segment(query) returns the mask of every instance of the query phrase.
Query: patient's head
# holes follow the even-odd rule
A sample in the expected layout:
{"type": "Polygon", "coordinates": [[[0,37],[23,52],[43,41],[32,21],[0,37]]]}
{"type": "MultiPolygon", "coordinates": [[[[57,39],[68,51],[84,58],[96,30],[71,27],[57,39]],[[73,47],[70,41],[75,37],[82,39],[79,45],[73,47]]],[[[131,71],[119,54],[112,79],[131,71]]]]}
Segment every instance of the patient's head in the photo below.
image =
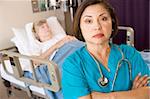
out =
{"type": "Polygon", "coordinates": [[[32,30],[35,36],[35,38],[41,42],[44,42],[52,38],[52,33],[50,27],[49,27],[47,22],[46,19],[41,19],[43,20],[35,21],[33,24],[33,29],[32,30]]]}

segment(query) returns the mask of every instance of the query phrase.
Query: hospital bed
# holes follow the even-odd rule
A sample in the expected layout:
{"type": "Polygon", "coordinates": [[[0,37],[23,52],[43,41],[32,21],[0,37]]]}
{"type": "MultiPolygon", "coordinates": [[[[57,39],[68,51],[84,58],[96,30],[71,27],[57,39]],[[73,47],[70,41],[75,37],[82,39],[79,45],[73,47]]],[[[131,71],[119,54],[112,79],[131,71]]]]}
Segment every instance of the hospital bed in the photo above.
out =
{"type": "MultiPolygon", "coordinates": [[[[58,67],[56,63],[62,64],[62,61],[58,61],[60,60],[67,55],[73,51],[75,47],[74,48],[74,44],[79,41],[73,42],[68,45],[63,46],[61,49],[64,50],[62,55],[61,51],[58,51],[58,56],[62,56],[62,57],[58,57],[54,58],[55,60],[55,64],[53,61],[45,60],[37,59],[39,58],[29,56],[31,52],[32,51],[28,49],[28,46],[33,46],[34,44],[35,43],[33,38],[30,37],[32,37],[31,33],[32,29],[32,22],[27,24],[26,23],[25,29],[26,27],[26,31],[23,29],[18,29],[14,28],[12,29],[14,33],[15,37],[14,37],[10,40],[13,41],[15,44],[19,52],[20,53],[11,52],[13,51],[9,51],[3,50],[5,51],[0,51],[2,57],[1,60],[0,69],[1,77],[6,80],[12,83],[10,84],[13,85],[18,85],[16,86],[26,91],[27,92],[29,97],[32,97],[33,95],[33,94],[38,96],[43,97],[48,99],[48,96],[46,94],[44,89],[47,89],[52,91],[55,92],[59,91],[60,87],[60,79],[58,67]],[[50,72],[51,72],[50,76],[52,84],[51,85],[39,82],[37,79],[33,66],[32,61],[36,61],[35,60],[41,63],[47,64],[48,70],[50,72]],[[33,74],[33,78],[35,79],[31,79],[24,77],[23,73],[25,69],[22,68],[22,65],[31,65],[31,71],[33,74]],[[29,40],[28,42],[32,44],[30,45],[27,44],[27,40],[29,40]],[[70,48],[69,50],[68,46],[72,46],[70,48]],[[25,32],[27,31],[28,33],[25,32]],[[27,38],[28,37],[30,38],[27,38]],[[30,61],[30,64],[29,63],[30,61]]],[[[52,31],[53,32],[57,34],[58,33],[64,34],[62,36],[66,33],[65,32],[59,23],[56,17],[52,16],[47,19],[49,25],[52,31]]],[[[80,46],[80,44],[78,43],[79,45],[77,46],[80,46]]]]}
{"type": "MultiPolygon", "coordinates": [[[[18,50],[13,47],[14,50],[12,51],[19,51],[19,54],[11,51],[1,51],[1,56],[0,73],[2,78],[12,83],[10,84],[26,91],[29,97],[33,97],[30,95],[33,94],[44,97],[44,98],[48,98],[45,93],[44,88],[51,90],[55,92],[59,90],[60,88],[60,81],[58,73],[56,64],[47,60],[44,60],[38,59],[34,57],[29,57],[28,55],[30,54],[28,50],[28,46],[31,46],[26,44],[27,40],[30,39],[30,44],[33,39],[31,38],[27,38],[27,35],[26,30],[30,33],[32,29],[32,22],[27,24],[26,25],[27,29],[18,29],[14,28],[12,29],[13,31],[15,36],[10,40],[13,41],[18,49],[18,50]],[[33,74],[34,80],[29,79],[24,77],[23,75],[23,71],[21,65],[23,64],[28,65],[30,65],[25,63],[25,62],[34,61],[32,60],[36,60],[40,62],[45,64],[50,65],[48,69],[53,74],[49,76],[52,78],[52,85],[39,83],[35,75],[35,73],[33,70],[33,74]],[[27,59],[28,61],[24,60],[27,59]],[[21,62],[21,63],[19,62],[20,60],[21,62]],[[24,54],[26,55],[23,55],[24,54]],[[39,87],[36,87],[37,86],[39,87]]],[[[56,17],[51,17],[47,19],[51,20],[50,21],[49,24],[53,29],[52,31],[56,33],[60,33],[65,34],[64,30],[63,29],[60,25],[56,17]]],[[[29,64],[31,65],[31,69],[33,69],[32,64],[29,64]]],[[[33,41],[31,45],[34,43],[33,41]]],[[[29,36],[31,35],[29,34],[28,34],[29,36]]]]}
{"type": "MultiPolygon", "coordinates": [[[[61,79],[61,75],[58,64],[57,64],[53,61],[51,61],[43,59],[37,58],[38,57],[29,56],[25,53],[27,55],[22,55],[22,54],[10,51],[2,50],[4,51],[0,51],[1,55],[2,55],[0,69],[1,77],[6,80],[10,82],[12,85],[16,85],[17,86],[23,90],[25,90],[30,98],[32,98],[34,94],[40,97],[46,98],[48,99],[48,97],[46,94],[44,89],[46,89],[50,90],[54,92],[58,92],[61,88],[60,79],[61,79]],[[33,64],[33,61],[39,61],[39,62],[47,65],[51,80],[52,83],[50,84],[42,83],[38,81],[36,76],[35,71],[33,64]],[[35,79],[32,79],[24,77],[23,73],[22,64],[19,58],[26,59],[31,62],[30,66],[33,74],[33,78],[35,79]]],[[[127,35],[126,36],[126,43],[129,45],[134,46],[134,31],[131,27],[127,27],[119,26],[119,30],[125,30],[127,35]]],[[[150,53],[141,52],[143,57],[148,64],[150,56],[150,53]]],[[[20,51],[24,49],[18,49],[20,51]]],[[[57,29],[58,31],[58,27],[57,25],[57,29]]],[[[24,52],[26,51],[21,51],[24,52]]],[[[54,27],[54,24],[53,25],[54,27]]]]}

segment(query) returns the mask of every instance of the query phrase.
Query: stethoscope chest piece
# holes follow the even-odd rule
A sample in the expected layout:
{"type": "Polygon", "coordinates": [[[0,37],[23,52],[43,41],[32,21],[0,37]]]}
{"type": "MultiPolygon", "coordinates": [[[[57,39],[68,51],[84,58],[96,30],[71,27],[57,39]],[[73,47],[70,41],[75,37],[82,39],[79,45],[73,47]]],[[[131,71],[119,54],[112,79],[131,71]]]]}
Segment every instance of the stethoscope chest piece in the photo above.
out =
{"type": "Polygon", "coordinates": [[[106,77],[102,76],[104,77],[99,78],[98,81],[99,86],[100,86],[104,87],[108,85],[109,81],[106,77]]]}

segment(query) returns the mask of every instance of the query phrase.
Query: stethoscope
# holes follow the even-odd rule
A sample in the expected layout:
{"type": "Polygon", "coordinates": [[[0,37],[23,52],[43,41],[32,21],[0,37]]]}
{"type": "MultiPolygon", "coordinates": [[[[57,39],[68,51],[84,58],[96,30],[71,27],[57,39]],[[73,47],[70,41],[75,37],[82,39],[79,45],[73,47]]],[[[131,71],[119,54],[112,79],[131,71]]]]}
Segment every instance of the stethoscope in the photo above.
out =
{"type": "MultiPolygon", "coordinates": [[[[116,81],[119,69],[121,66],[122,62],[126,62],[128,65],[129,71],[130,81],[132,81],[131,72],[131,65],[129,61],[130,60],[125,59],[124,55],[121,49],[116,45],[115,45],[118,49],[120,52],[122,57],[118,62],[115,74],[112,84],[111,91],[115,90],[114,89],[115,81],[116,81]]],[[[109,82],[108,78],[103,75],[102,72],[102,71],[98,62],[94,57],[94,56],[89,53],[92,57],[96,63],[97,66],[100,74],[100,77],[97,81],[98,85],[101,87],[106,87],[107,86],[109,82]]]]}

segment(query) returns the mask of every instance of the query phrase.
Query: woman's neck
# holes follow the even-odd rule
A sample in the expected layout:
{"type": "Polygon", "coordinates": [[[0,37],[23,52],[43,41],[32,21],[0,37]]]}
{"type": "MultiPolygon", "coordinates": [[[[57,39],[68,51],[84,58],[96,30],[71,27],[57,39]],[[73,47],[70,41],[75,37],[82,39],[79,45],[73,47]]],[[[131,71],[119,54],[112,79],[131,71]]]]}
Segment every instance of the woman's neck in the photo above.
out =
{"type": "Polygon", "coordinates": [[[106,43],[102,45],[93,45],[95,44],[89,45],[87,43],[87,49],[91,55],[95,58],[97,58],[95,59],[101,62],[99,63],[102,63],[105,68],[109,71],[111,70],[108,68],[108,59],[110,52],[110,48],[109,43],[106,43]]]}
{"type": "Polygon", "coordinates": [[[98,56],[96,55],[103,57],[109,56],[107,55],[110,53],[108,53],[110,49],[109,43],[104,43],[106,44],[98,44],[100,45],[94,44],[87,44],[87,48],[89,52],[93,54],[94,56],[98,56]]]}

